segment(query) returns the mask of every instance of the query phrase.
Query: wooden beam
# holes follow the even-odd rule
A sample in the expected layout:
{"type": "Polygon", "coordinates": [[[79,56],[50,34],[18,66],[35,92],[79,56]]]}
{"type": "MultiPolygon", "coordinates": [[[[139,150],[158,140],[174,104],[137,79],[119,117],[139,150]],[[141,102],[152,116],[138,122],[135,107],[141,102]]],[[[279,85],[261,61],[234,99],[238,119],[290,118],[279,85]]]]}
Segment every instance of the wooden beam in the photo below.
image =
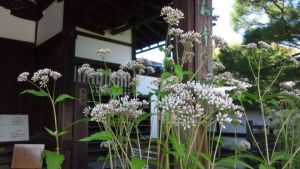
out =
{"type": "Polygon", "coordinates": [[[150,35],[146,34],[143,30],[137,29],[135,30],[149,41],[153,41],[154,42],[155,41],[150,35]]]}
{"type": "Polygon", "coordinates": [[[85,32],[77,31],[77,34],[80,35],[96,39],[109,42],[121,45],[132,47],[132,44],[125,42],[117,40],[111,39],[104,37],[96,35],[90,34],[85,32]]]}
{"type": "Polygon", "coordinates": [[[160,15],[156,14],[151,16],[145,18],[145,19],[138,20],[128,24],[115,29],[110,32],[113,35],[115,35],[119,33],[123,32],[127,30],[138,26],[143,25],[143,24],[155,19],[160,17],[160,15]]]}
{"type": "Polygon", "coordinates": [[[149,25],[150,24],[145,23],[144,26],[156,35],[162,39],[164,39],[164,36],[158,32],[156,31],[158,30],[156,30],[149,25]]]}
{"type": "Polygon", "coordinates": [[[80,11],[80,16],[84,16],[88,14],[90,12],[95,8],[104,3],[108,1],[109,0],[97,0],[89,1],[91,0],[87,1],[86,0],[84,1],[85,3],[90,2],[89,6],[88,4],[83,10],[82,7],[83,6],[78,6],[78,11],[80,11]]]}

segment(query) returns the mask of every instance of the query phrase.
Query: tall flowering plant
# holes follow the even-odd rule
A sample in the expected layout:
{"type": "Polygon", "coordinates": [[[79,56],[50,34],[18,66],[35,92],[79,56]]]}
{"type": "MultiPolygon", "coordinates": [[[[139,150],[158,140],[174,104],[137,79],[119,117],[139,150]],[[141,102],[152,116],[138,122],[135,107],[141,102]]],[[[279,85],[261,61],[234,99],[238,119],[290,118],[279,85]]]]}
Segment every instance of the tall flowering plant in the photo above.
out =
{"type": "MultiPolygon", "coordinates": [[[[98,123],[100,131],[87,137],[80,141],[102,141],[101,146],[107,148],[109,153],[106,159],[110,164],[111,169],[116,167],[140,169],[145,168],[169,168],[175,165],[182,169],[199,168],[207,168],[212,169],[217,168],[233,161],[241,165],[248,166],[244,162],[240,161],[236,158],[229,157],[220,161],[217,158],[217,153],[220,147],[221,135],[226,123],[239,123],[242,116],[243,107],[236,105],[228,93],[214,85],[205,81],[201,82],[194,80],[196,75],[203,65],[195,72],[184,70],[184,65],[190,61],[196,55],[193,51],[194,47],[199,44],[202,40],[201,34],[193,31],[186,32],[176,27],[179,23],[180,19],[184,18],[184,14],[180,11],[167,6],[162,9],[161,15],[168,24],[168,33],[166,37],[166,46],[162,49],[165,54],[164,66],[164,70],[160,78],[159,78],[152,83],[158,87],[152,91],[157,96],[156,111],[151,113],[157,115],[158,138],[145,138],[138,129],[138,124],[143,120],[150,116],[142,112],[142,105],[147,103],[138,99],[136,91],[136,86],[138,83],[137,75],[149,72],[153,72],[153,69],[145,59],[137,59],[120,66],[120,70],[113,72],[107,69],[96,70],[85,63],[79,70],[79,73],[86,74],[90,85],[93,99],[93,106],[85,108],[84,112],[87,116],[91,117],[91,121],[98,123]],[[133,90],[130,95],[124,95],[121,86],[116,83],[116,78],[125,78],[129,80],[133,90]],[[111,79],[108,85],[100,84],[94,87],[91,83],[93,76],[107,76],[111,79]],[[105,88],[111,99],[108,103],[104,103],[101,98],[105,88]],[[208,134],[209,128],[217,129],[217,126],[221,126],[219,134],[208,134]],[[174,39],[174,45],[168,45],[168,39],[174,39]],[[146,147],[140,143],[145,140],[149,143],[146,147]],[[189,81],[184,82],[185,75],[191,77],[189,81]],[[169,57],[172,51],[175,51],[174,59],[169,57]],[[137,145],[138,153],[131,152],[137,145]],[[183,52],[179,54],[181,46],[183,52]],[[153,158],[153,151],[156,155],[153,158]],[[98,94],[93,94],[96,90],[98,94]],[[131,137],[135,133],[135,138],[131,137]]],[[[107,49],[101,49],[97,51],[101,57],[105,57],[106,53],[107,49]]],[[[245,83],[236,80],[232,82],[241,86],[241,88],[246,89],[245,83]]],[[[218,38],[214,38],[216,45],[224,46],[222,40],[218,38]]],[[[209,57],[208,54],[202,56],[206,61],[209,57]]]]}
{"type": "Polygon", "coordinates": [[[246,54],[252,76],[253,76],[256,92],[254,93],[245,93],[237,97],[242,102],[246,100],[255,103],[259,108],[263,123],[263,141],[258,139],[250,127],[248,118],[246,112],[245,114],[246,122],[249,128],[254,143],[253,147],[257,150],[258,154],[254,160],[259,164],[259,168],[266,169],[274,169],[279,166],[283,169],[290,168],[290,169],[295,168],[299,165],[299,150],[300,152],[299,138],[296,134],[299,127],[297,123],[299,116],[299,104],[300,98],[299,91],[296,87],[297,82],[292,81],[284,82],[279,82],[280,77],[285,75],[282,73],[287,69],[292,68],[296,70],[298,69],[299,63],[294,57],[285,54],[285,52],[281,50],[278,51],[277,46],[268,44],[262,41],[241,46],[241,51],[246,54]],[[269,79],[262,78],[264,70],[270,66],[274,71],[274,75],[269,79]],[[274,133],[274,137],[269,133],[272,129],[274,133]],[[258,144],[260,140],[263,144],[258,144]]]}
{"type": "Polygon", "coordinates": [[[20,94],[30,94],[39,97],[44,97],[48,98],[51,104],[54,122],[54,129],[50,129],[45,126],[45,130],[46,130],[50,136],[54,137],[56,145],[56,150],[54,151],[45,150],[43,153],[43,158],[45,158],[48,169],[60,169],[63,163],[64,159],[64,155],[61,153],[60,138],[68,132],[68,128],[60,130],[58,124],[57,105],[67,99],[73,99],[73,97],[67,94],[55,95],[57,94],[55,90],[57,81],[62,77],[61,73],[52,70],[47,68],[41,69],[35,72],[31,78],[29,78],[30,74],[29,72],[24,72],[19,75],[17,79],[18,82],[27,82],[31,84],[35,89],[29,89],[25,90],[20,94]]]}
{"type": "MultiPolygon", "coordinates": [[[[91,106],[84,108],[84,114],[90,118],[92,122],[97,122],[100,131],[80,140],[85,142],[94,141],[101,141],[100,147],[108,149],[108,154],[105,158],[105,164],[108,160],[111,168],[121,167],[122,168],[137,168],[140,166],[144,166],[145,160],[141,160],[142,152],[141,144],[140,142],[143,136],[139,130],[138,126],[142,121],[151,115],[143,113],[143,106],[149,104],[147,101],[139,99],[136,91],[136,87],[139,82],[137,76],[146,73],[154,73],[154,70],[148,61],[142,58],[136,60],[130,61],[125,64],[121,65],[119,70],[115,71],[111,71],[106,65],[104,69],[99,69],[97,70],[93,68],[88,64],[84,64],[79,68],[78,73],[86,76],[91,90],[92,99],[91,106]],[[93,79],[97,77],[109,78],[109,82],[106,84],[98,83],[100,84],[92,84],[93,79]],[[117,82],[126,80],[130,87],[130,92],[126,93],[120,83],[117,82]],[[137,145],[139,153],[139,157],[132,157],[129,155],[135,146],[137,145]],[[107,96],[111,99],[108,102],[102,99],[103,96],[107,96]]],[[[96,51],[99,55],[99,56],[103,58],[111,52],[109,49],[101,49],[96,51]]]]}

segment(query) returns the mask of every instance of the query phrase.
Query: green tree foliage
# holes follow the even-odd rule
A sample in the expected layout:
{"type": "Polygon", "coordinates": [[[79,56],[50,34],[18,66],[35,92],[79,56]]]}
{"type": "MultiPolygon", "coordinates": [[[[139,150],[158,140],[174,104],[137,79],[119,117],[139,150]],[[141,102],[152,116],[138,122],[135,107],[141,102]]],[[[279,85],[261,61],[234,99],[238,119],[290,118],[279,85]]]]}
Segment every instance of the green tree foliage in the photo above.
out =
{"type": "MultiPolygon", "coordinates": [[[[225,48],[220,51],[219,57],[220,61],[225,65],[225,71],[232,72],[235,77],[241,78],[245,78],[249,79],[254,85],[254,79],[251,72],[248,61],[247,57],[251,56],[253,57],[253,52],[255,52],[254,56],[263,56],[263,61],[261,73],[262,79],[264,84],[269,84],[273,80],[275,75],[280,69],[283,63],[288,64],[282,72],[278,79],[278,82],[289,81],[289,80],[296,81],[300,80],[300,68],[295,66],[289,61],[286,60],[288,59],[286,56],[287,50],[284,49],[276,45],[273,45],[272,49],[268,50],[268,52],[260,49],[252,50],[242,49],[238,46],[232,46],[225,48]]],[[[255,73],[257,70],[257,65],[255,65],[255,59],[257,62],[258,58],[251,58],[253,60],[252,65],[255,73]]],[[[277,86],[279,85],[274,85],[277,86]]]]}
{"type": "Polygon", "coordinates": [[[232,22],[236,30],[245,30],[245,43],[254,42],[258,41],[263,40],[267,42],[274,42],[287,45],[293,47],[300,48],[300,0],[235,0],[234,11],[232,14],[232,22]],[[261,19],[266,18],[268,19],[261,19]]]}

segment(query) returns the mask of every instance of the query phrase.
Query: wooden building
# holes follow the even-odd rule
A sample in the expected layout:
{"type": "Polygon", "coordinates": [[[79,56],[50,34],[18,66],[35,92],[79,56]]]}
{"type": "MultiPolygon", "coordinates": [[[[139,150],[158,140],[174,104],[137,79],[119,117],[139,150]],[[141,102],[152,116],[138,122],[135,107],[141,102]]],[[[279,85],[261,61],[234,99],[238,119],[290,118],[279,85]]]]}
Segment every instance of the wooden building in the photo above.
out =
{"type": "MultiPolygon", "coordinates": [[[[202,45],[195,48],[196,54],[207,52],[210,41],[212,22],[212,0],[84,0],[0,0],[0,87],[1,91],[0,98],[0,115],[26,114],[29,118],[29,140],[21,143],[45,143],[47,148],[53,147],[54,140],[48,136],[44,129],[44,126],[52,127],[52,115],[50,111],[48,102],[46,100],[18,94],[28,86],[18,83],[16,79],[19,73],[26,71],[33,72],[38,69],[47,67],[62,73],[63,77],[60,81],[58,91],[72,95],[82,101],[67,101],[59,105],[59,124],[62,129],[73,121],[82,117],[82,109],[87,103],[87,89],[82,78],[77,75],[76,70],[79,65],[86,63],[99,67],[103,66],[102,59],[97,56],[94,51],[101,48],[111,48],[113,52],[110,56],[105,58],[108,65],[111,69],[117,69],[119,65],[135,58],[137,49],[143,49],[164,40],[166,32],[166,26],[160,16],[160,10],[163,6],[171,5],[182,10],[185,14],[185,19],[180,26],[185,30],[193,30],[201,32],[204,36],[202,45]]],[[[88,157],[88,143],[79,143],[78,140],[88,134],[88,125],[79,125],[74,127],[62,139],[62,148],[66,158],[64,165],[64,169],[87,169],[88,157]]],[[[5,148],[0,153],[0,169],[9,168],[13,144],[20,142],[0,142],[0,148],[5,148]]],[[[201,61],[197,56],[194,61],[187,65],[191,70],[196,70],[201,61]]],[[[205,74],[208,70],[205,66],[201,72],[205,74]]]]}

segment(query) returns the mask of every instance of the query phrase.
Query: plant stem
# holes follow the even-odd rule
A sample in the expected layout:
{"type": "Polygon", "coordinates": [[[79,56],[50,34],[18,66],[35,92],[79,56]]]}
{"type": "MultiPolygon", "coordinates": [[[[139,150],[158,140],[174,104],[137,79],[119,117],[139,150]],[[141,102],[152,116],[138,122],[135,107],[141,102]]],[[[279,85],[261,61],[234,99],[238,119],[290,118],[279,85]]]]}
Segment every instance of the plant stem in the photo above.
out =
{"type": "Polygon", "coordinates": [[[217,144],[216,142],[216,147],[214,152],[212,164],[212,168],[210,169],[214,169],[215,165],[216,156],[218,151],[219,143],[221,138],[222,128],[221,126],[220,131],[218,137],[217,144]]]}
{"type": "Polygon", "coordinates": [[[290,163],[291,163],[294,158],[298,153],[300,150],[300,146],[299,146],[289,159],[282,168],[283,169],[285,169],[289,164],[290,163]]]}
{"type": "Polygon", "coordinates": [[[265,143],[266,149],[266,154],[267,164],[271,165],[270,164],[270,160],[269,151],[268,142],[267,127],[265,115],[263,104],[263,98],[261,94],[260,79],[261,65],[262,61],[262,57],[260,56],[259,62],[258,64],[257,81],[257,87],[259,98],[260,107],[263,120],[264,134],[265,143]]]}
{"type": "Polygon", "coordinates": [[[187,154],[186,159],[186,167],[188,164],[189,157],[191,153],[194,146],[195,141],[198,135],[198,132],[200,124],[198,124],[195,131],[194,136],[192,140],[192,144],[191,142],[190,147],[187,154]]]}

